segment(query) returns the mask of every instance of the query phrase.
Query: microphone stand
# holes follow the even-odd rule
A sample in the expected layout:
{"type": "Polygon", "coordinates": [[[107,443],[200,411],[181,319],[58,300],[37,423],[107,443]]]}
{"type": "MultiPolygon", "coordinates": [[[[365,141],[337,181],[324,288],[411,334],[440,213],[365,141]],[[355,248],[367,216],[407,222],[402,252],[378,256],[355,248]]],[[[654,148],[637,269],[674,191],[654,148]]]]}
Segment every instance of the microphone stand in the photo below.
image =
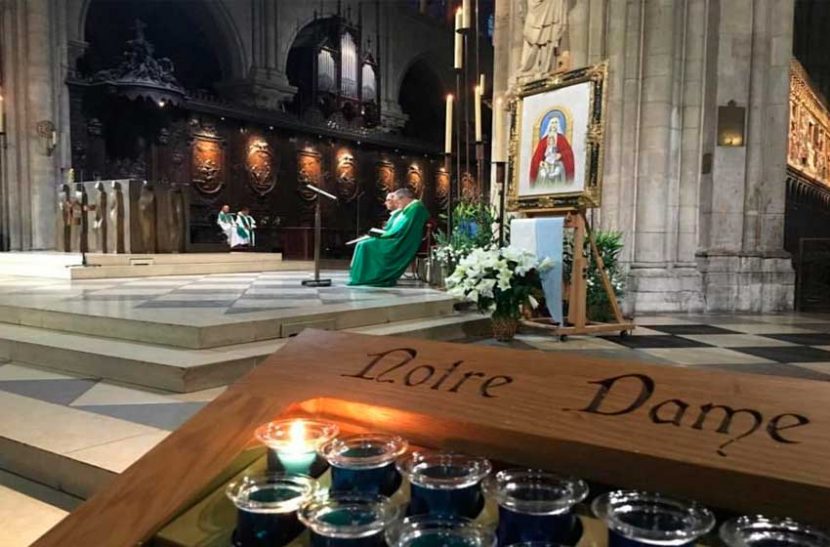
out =
{"type": "Polygon", "coordinates": [[[310,184],[306,184],[306,187],[317,194],[315,208],[315,231],[314,254],[314,278],[309,280],[304,280],[301,282],[302,286],[313,287],[324,287],[331,286],[332,282],[331,279],[320,279],[320,258],[321,238],[322,234],[321,227],[321,207],[320,196],[326,197],[336,202],[337,198],[331,194],[310,184]]]}

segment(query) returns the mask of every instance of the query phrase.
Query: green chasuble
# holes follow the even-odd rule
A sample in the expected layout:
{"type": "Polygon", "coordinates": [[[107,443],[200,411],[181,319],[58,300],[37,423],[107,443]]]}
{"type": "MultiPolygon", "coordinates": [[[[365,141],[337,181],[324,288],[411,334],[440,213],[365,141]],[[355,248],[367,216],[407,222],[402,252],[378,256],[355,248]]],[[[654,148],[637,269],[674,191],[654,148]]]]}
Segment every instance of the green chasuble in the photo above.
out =
{"type": "Polygon", "coordinates": [[[384,287],[394,286],[414,258],[422,241],[424,228],[429,216],[427,209],[420,201],[414,200],[409,204],[392,220],[388,224],[384,235],[359,242],[355,249],[350,275],[349,285],[366,285],[384,287]]]}
{"type": "Polygon", "coordinates": [[[396,219],[400,213],[402,211],[399,209],[395,209],[397,210],[392,211],[389,218],[385,224],[384,225],[383,229],[385,230],[389,230],[393,225],[396,219]]]}

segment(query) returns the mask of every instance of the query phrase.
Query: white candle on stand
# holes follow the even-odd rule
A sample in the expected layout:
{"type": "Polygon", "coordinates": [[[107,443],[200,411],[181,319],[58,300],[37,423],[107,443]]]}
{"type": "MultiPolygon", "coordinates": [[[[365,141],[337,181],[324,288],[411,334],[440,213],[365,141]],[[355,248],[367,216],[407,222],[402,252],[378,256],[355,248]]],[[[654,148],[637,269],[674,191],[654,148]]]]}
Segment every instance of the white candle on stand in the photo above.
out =
{"type": "Polygon", "coordinates": [[[494,124],[494,136],[492,150],[492,161],[497,162],[506,162],[505,143],[505,128],[506,120],[503,102],[503,98],[497,98],[493,111],[494,124]]]}
{"type": "Polygon", "coordinates": [[[462,4],[463,20],[463,28],[470,29],[472,25],[471,24],[472,9],[471,8],[471,0],[463,0],[462,4]]]}
{"type": "Polygon", "coordinates": [[[452,150],[452,137],[453,115],[453,95],[447,95],[446,104],[445,138],[445,154],[451,154],[452,150]]]}
{"type": "Polygon", "coordinates": [[[4,100],[2,94],[0,94],[0,133],[5,133],[5,129],[4,108],[4,100]]]}
{"type": "Polygon", "coordinates": [[[476,86],[474,94],[475,99],[474,103],[475,121],[475,142],[482,142],[482,127],[481,104],[481,100],[482,90],[480,86],[476,86]]]}
{"type": "Polygon", "coordinates": [[[486,81],[484,72],[480,74],[479,83],[479,87],[480,85],[482,96],[486,89],[486,84],[485,86],[486,81]]]}
{"type": "MultiPolygon", "coordinates": [[[[463,66],[463,36],[457,31],[454,35],[455,39],[454,46],[454,69],[461,70],[463,66]]],[[[460,8],[456,12],[456,30],[459,30],[462,23],[462,13],[460,8]]]]}

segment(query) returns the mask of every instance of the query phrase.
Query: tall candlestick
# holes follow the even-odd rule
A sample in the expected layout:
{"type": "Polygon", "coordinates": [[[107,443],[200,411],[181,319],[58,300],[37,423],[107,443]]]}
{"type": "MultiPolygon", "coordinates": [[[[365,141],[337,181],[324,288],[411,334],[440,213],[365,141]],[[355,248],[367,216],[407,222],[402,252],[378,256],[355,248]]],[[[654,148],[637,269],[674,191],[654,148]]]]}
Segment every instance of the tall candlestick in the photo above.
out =
{"type": "Polygon", "coordinates": [[[0,134],[1,134],[5,133],[5,129],[4,108],[4,100],[2,95],[0,95],[0,134]]]}
{"type": "Polygon", "coordinates": [[[456,29],[454,47],[454,70],[461,70],[463,66],[463,36],[457,31],[461,29],[462,19],[462,10],[459,8],[456,12],[456,29]]]}
{"type": "Polygon", "coordinates": [[[462,4],[463,22],[463,27],[461,28],[467,29],[471,28],[471,19],[472,13],[471,4],[471,0],[463,0],[462,4]]]}
{"type": "Polygon", "coordinates": [[[482,129],[481,106],[481,100],[482,90],[480,86],[476,86],[474,95],[475,101],[474,105],[475,127],[475,138],[476,142],[482,142],[482,129]]]}
{"type": "Polygon", "coordinates": [[[503,106],[503,98],[498,98],[493,109],[494,127],[494,135],[492,149],[491,153],[492,161],[497,162],[506,162],[505,137],[505,112],[503,106]]]}
{"type": "Polygon", "coordinates": [[[447,95],[446,104],[445,136],[445,148],[444,150],[445,154],[451,154],[452,150],[452,138],[453,116],[453,95],[447,95]]]}

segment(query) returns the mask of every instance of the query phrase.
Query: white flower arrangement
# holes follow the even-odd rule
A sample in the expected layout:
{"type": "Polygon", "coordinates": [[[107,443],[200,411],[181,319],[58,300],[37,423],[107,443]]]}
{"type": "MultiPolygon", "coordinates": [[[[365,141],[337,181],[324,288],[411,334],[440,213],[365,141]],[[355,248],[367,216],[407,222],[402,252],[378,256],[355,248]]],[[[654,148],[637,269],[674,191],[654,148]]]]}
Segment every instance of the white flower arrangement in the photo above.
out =
{"type": "Polygon", "coordinates": [[[507,317],[519,317],[522,305],[529,305],[534,308],[538,306],[538,302],[529,294],[538,283],[537,275],[553,267],[553,261],[549,258],[539,259],[532,253],[526,250],[513,247],[491,247],[486,249],[475,248],[459,261],[453,273],[446,280],[449,294],[465,300],[476,303],[480,311],[507,317]]]}

